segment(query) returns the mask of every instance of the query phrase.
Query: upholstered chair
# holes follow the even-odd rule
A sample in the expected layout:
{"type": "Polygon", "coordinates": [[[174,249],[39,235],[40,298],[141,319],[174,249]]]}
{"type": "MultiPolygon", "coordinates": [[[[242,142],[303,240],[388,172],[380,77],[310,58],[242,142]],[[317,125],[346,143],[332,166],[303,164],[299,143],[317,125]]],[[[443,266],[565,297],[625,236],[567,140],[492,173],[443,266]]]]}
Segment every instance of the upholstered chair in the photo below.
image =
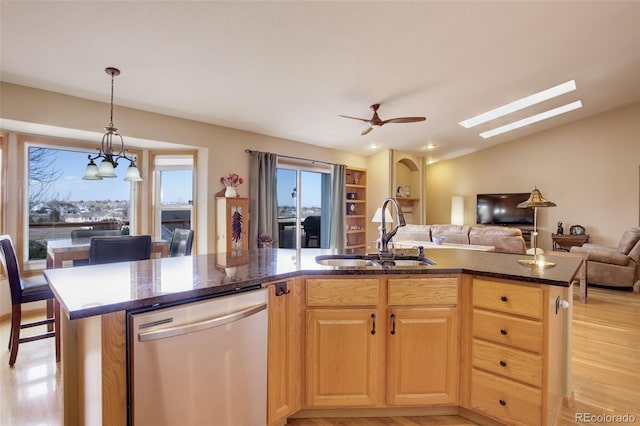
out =
{"type": "Polygon", "coordinates": [[[169,257],[190,256],[192,251],[192,247],[194,234],[194,231],[190,229],[175,228],[172,234],[172,238],[170,242],[169,249],[169,257]]]}
{"type": "Polygon", "coordinates": [[[627,230],[622,236],[617,247],[607,247],[589,243],[585,244],[581,247],[571,247],[571,253],[579,253],[587,256],[587,283],[592,284],[614,287],[623,287],[632,288],[637,292],[640,288],[640,227],[635,227],[627,230]]]}
{"type": "Polygon", "coordinates": [[[137,236],[109,237],[92,237],[90,242],[89,265],[129,261],[145,260],[150,259],[152,242],[150,235],[139,235],[137,236]]]}

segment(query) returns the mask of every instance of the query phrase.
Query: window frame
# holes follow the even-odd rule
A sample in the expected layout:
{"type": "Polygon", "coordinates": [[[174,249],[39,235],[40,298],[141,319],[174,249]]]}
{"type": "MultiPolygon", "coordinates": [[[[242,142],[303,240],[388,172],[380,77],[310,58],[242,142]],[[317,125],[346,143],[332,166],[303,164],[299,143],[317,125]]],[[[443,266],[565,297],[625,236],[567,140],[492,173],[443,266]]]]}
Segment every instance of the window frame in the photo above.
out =
{"type": "MultiPolygon", "coordinates": [[[[46,260],[26,260],[25,239],[29,234],[28,196],[29,192],[28,183],[28,149],[33,146],[51,149],[85,151],[89,154],[95,154],[99,144],[94,142],[54,137],[18,134],[17,139],[18,155],[17,164],[19,180],[17,193],[20,201],[18,208],[18,215],[19,219],[15,244],[15,248],[21,271],[28,273],[32,271],[40,271],[46,268],[46,260]]],[[[141,185],[146,185],[144,178],[140,185],[132,184],[130,206],[132,210],[129,218],[131,233],[135,234],[142,228],[141,223],[142,191],[141,185]]],[[[127,153],[136,156],[139,169],[144,171],[144,158],[142,149],[127,147],[127,153]]]]}
{"type": "MultiPolygon", "coordinates": [[[[151,192],[150,198],[152,208],[148,211],[149,227],[150,233],[156,238],[161,238],[160,232],[161,214],[162,210],[184,210],[188,207],[191,211],[191,228],[197,236],[197,172],[198,150],[149,150],[149,157],[150,173],[152,182],[149,188],[151,192]],[[192,170],[192,203],[189,205],[182,204],[166,208],[161,203],[160,184],[160,172],[166,170],[192,170]],[[191,168],[184,166],[156,166],[156,157],[166,157],[176,156],[192,156],[192,164],[191,168]]],[[[195,237],[193,241],[192,253],[197,253],[197,240],[195,237]]]]}

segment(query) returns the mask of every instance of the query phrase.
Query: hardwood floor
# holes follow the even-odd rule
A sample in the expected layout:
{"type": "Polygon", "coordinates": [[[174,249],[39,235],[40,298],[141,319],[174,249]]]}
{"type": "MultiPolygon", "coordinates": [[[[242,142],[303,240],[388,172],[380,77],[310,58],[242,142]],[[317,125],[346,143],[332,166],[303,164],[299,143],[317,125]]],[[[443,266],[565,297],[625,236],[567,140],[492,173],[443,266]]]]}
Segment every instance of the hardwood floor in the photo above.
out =
{"type": "MultiPolygon", "coordinates": [[[[557,426],[578,425],[588,422],[576,420],[576,416],[623,415],[635,416],[635,421],[629,424],[640,424],[640,293],[611,290],[589,287],[588,304],[580,304],[576,294],[573,307],[573,385],[575,401],[571,407],[564,407],[557,426]]],[[[8,365],[9,350],[0,350],[0,424],[7,426],[45,425],[56,426],[61,424],[61,387],[60,368],[55,362],[53,339],[48,339],[21,345],[16,364],[12,369],[8,365]]],[[[456,416],[434,417],[400,417],[373,419],[324,418],[320,419],[291,419],[288,424],[299,426],[362,426],[391,425],[401,426],[450,425],[470,425],[474,423],[456,416]]],[[[0,343],[5,349],[8,342],[9,322],[4,320],[0,325],[0,343]]],[[[591,424],[615,423],[611,421],[591,424]]]]}

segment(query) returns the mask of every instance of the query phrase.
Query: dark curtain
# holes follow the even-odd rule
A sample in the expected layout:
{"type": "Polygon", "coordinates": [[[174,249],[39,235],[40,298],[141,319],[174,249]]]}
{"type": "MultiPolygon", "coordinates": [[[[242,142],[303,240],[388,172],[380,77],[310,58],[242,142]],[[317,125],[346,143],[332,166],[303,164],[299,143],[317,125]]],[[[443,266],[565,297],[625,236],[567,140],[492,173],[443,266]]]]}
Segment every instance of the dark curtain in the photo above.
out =
{"type": "Polygon", "coordinates": [[[250,212],[249,233],[249,248],[257,248],[258,244],[258,237],[264,234],[269,235],[273,241],[273,247],[278,247],[279,230],[278,225],[277,182],[277,154],[251,151],[249,189],[250,212]]]}

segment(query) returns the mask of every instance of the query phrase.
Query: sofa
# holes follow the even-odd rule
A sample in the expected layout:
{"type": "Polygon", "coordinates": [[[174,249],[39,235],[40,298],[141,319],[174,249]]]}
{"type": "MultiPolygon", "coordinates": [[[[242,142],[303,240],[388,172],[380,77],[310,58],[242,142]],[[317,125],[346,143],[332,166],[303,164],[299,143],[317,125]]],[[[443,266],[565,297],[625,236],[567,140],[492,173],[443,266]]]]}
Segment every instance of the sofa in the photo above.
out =
{"type": "Polygon", "coordinates": [[[584,255],[587,259],[587,283],[612,287],[621,287],[632,288],[637,292],[640,288],[640,227],[634,227],[625,231],[620,239],[617,247],[608,247],[587,243],[579,247],[572,247],[570,252],[584,255]]]}
{"type": "Polygon", "coordinates": [[[526,243],[522,235],[521,230],[517,228],[498,226],[441,224],[425,225],[408,224],[399,228],[393,240],[397,242],[406,241],[422,241],[430,243],[439,237],[444,237],[443,243],[447,243],[486,246],[495,246],[495,252],[507,253],[526,254],[526,243]]]}

